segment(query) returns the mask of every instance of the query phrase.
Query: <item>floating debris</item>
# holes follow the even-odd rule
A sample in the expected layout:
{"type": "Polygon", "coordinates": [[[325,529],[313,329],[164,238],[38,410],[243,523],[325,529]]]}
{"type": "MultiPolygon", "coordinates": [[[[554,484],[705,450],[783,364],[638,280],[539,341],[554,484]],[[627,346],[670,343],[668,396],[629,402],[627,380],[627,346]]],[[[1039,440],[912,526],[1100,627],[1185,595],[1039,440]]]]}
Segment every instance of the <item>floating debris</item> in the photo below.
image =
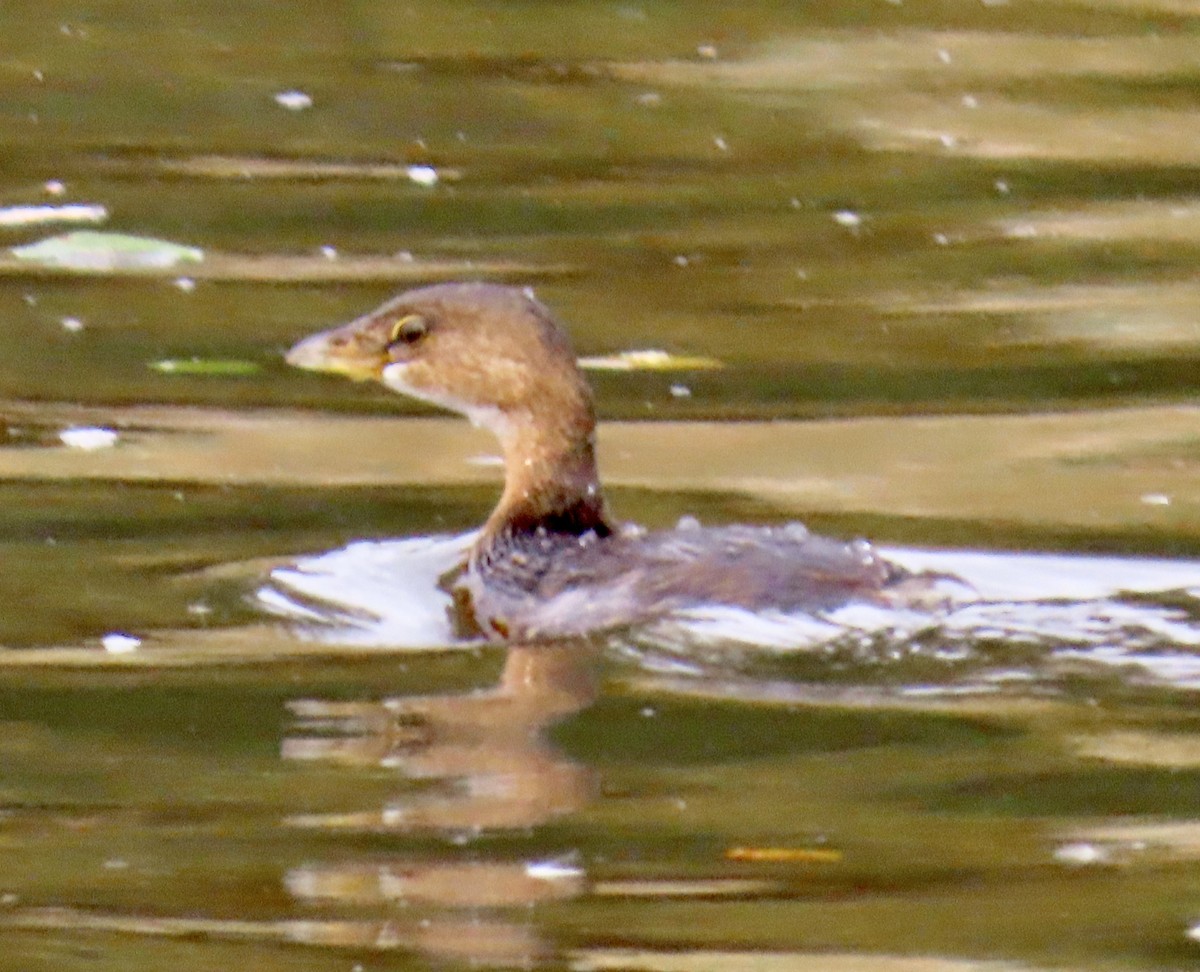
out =
{"type": "Polygon", "coordinates": [[[190,293],[194,291],[196,286],[195,279],[188,277],[179,277],[172,282],[176,288],[185,293],[190,293]]]}
{"type": "Polygon", "coordinates": [[[405,172],[410,181],[424,187],[432,187],[440,181],[439,173],[433,166],[419,164],[406,166],[405,172]]]}
{"type": "Polygon", "coordinates": [[[581,367],[592,370],[625,371],[659,371],[710,370],[725,367],[722,362],[713,358],[701,356],[678,356],[659,349],[646,349],[625,351],[614,355],[588,357],[580,358],[578,362],[581,367]]]}
{"type": "Polygon", "coordinates": [[[274,97],[275,102],[282,107],[291,111],[301,111],[312,107],[313,103],[312,97],[304,92],[295,89],[277,93],[274,97]]]}
{"type": "Polygon", "coordinates": [[[242,376],[254,374],[261,370],[261,365],[252,361],[236,359],[206,359],[195,357],[187,359],[164,359],[152,362],[148,366],[157,371],[168,374],[215,376],[242,376]]]}
{"type": "Polygon", "coordinates": [[[44,239],[36,243],[10,249],[11,254],[18,259],[45,265],[92,271],[108,271],[128,269],[165,269],[184,262],[201,262],[204,258],[203,250],[153,238],[93,231],[77,231],[44,239]]]}
{"type": "Polygon", "coordinates": [[[141,639],[130,635],[118,632],[114,632],[105,635],[102,639],[101,643],[105,651],[110,654],[129,654],[135,652],[142,644],[141,639]]]}
{"type": "MultiPolygon", "coordinates": [[[[239,155],[203,155],[155,160],[154,166],[159,170],[196,177],[243,181],[250,179],[278,179],[285,180],[306,179],[369,180],[392,181],[410,178],[409,164],[364,162],[332,162],[301,158],[286,158],[239,155]]],[[[463,178],[463,170],[451,167],[436,167],[438,182],[454,181],[463,178]]],[[[127,164],[110,161],[109,166],[118,171],[129,171],[127,164]]],[[[426,164],[416,168],[433,168],[426,164]]]]}
{"type": "Polygon", "coordinates": [[[43,185],[43,191],[52,196],[60,196],[64,194],[66,190],[65,184],[59,180],[48,180],[43,185]]]}
{"type": "Polygon", "coordinates": [[[526,875],[537,880],[549,881],[564,880],[576,880],[585,876],[584,870],[570,857],[527,862],[525,866],[526,875]]]}
{"type": "Polygon", "coordinates": [[[120,435],[113,429],[101,427],[87,427],[77,426],[67,428],[59,432],[59,439],[64,446],[87,451],[93,451],[114,446],[120,435]]]}
{"type": "Polygon", "coordinates": [[[71,316],[61,318],[60,324],[63,329],[70,333],[79,333],[84,329],[85,325],[81,319],[71,316]]]}
{"type": "Polygon", "coordinates": [[[24,205],[0,207],[0,228],[22,227],[52,223],[85,223],[98,224],[107,220],[109,214],[105,206],[97,204],[68,204],[64,205],[24,205]]]}
{"type": "Polygon", "coordinates": [[[725,854],[726,859],[735,861],[781,863],[838,863],[844,858],[841,851],[829,848],[779,847],[734,847],[728,849],[725,854]]]}

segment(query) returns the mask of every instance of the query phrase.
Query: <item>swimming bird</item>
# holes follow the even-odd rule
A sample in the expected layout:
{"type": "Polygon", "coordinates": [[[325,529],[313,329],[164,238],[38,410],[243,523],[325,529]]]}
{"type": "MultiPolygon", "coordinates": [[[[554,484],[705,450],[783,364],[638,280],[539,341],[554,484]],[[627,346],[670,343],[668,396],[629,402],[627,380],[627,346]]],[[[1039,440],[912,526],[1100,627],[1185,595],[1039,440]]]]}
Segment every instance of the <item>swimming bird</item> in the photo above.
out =
{"type": "Polygon", "coordinates": [[[675,530],[649,531],[616,525],[606,506],[596,462],[594,401],[566,334],[546,307],[526,289],[485,283],[451,283],[408,290],[356,320],[301,340],[285,355],[289,365],[378,382],[395,391],[459,413],[493,433],[502,445],[505,472],[503,494],[474,542],[457,585],[480,629],[492,638],[526,641],[583,635],[644,621],[682,608],[719,604],[755,610],[826,611],[852,601],[892,604],[920,601],[930,586],[928,579],[889,562],[863,541],[846,542],[813,534],[801,525],[703,527],[685,519],[675,530]]]}

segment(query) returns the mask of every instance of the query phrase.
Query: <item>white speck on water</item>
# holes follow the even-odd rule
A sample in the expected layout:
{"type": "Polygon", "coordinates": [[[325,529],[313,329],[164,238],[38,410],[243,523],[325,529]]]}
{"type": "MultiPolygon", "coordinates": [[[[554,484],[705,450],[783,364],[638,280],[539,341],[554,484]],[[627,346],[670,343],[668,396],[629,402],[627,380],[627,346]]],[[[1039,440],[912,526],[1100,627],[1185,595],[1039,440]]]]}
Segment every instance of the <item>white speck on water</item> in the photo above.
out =
{"type": "Polygon", "coordinates": [[[312,97],[306,93],[298,90],[289,90],[277,93],[274,97],[275,102],[282,107],[290,111],[301,111],[312,107],[313,103],[312,97]]]}
{"type": "Polygon", "coordinates": [[[808,271],[802,268],[798,268],[794,271],[796,278],[802,281],[806,281],[809,279],[809,275],[808,271]]]}
{"type": "Polygon", "coordinates": [[[439,182],[439,174],[434,166],[422,164],[414,164],[406,167],[405,172],[410,181],[424,187],[432,187],[439,182]]]}
{"type": "Polygon", "coordinates": [[[504,461],[500,455],[492,454],[477,454],[466,459],[466,464],[481,467],[503,467],[504,461]]]}
{"type": "Polygon", "coordinates": [[[689,259],[686,255],[680,254],[674,257],[673,261],[676,266],[685,267],[689,265],[689,259]]]}
{"type": "Polygon", "coordinates": [[[646,107],[655,107],[661,104],[662,100],[662,96],[657,92],[645,92],[635,96],[634,101],[638,105],[646,107]]]}
{"type": "Polygon", "coordinates": [[[212,614],[213,610],[211,606],[201,600],[188,605],[186,610],[188,614],[197,617],[204,617],[212,614]]]}
{"type": "Polygon", "coordinates": [[[715,59],[720,55],[716,46],[711,44],[702,44],[697,47],[696,52],[699,57],[710,60],[715,59]]]}
{"type": "Polygon", "coordinates": [[[729,145],[723,137],[718,135],[719,136],[714,136],[713,141],[714,146],[720,151],[725,152],[729,151],[729,145]]]}
{"type": "Polygon", "coordinates": [[[179,290],[185,293],[190,293],[194,291],[196,286],[195,279],[188,277],[180,277],[173,280],[173,285],[179,290]]]}
{"type": "Polygon", "coordinates": [[[979,106],[979,102],[977,97],[968,93],[962,97],[961,102],[964,107],[970,109],[977,109],[979,106]]]}
{"type": "Polygon", "coordinates": [[[112,429],[100,427],[70,427],[59,432],[59,439],[65,446],[86,451],[92,451],[111,447],[115,445],[119,437],[118,433],[112,429]]]}
{"type": "Polygon", "coordinates": [[[832,216],[833,220],[839,225],[849,229],[857,229],[861,227],[864,221],[863,217],[858,213],[851,210],[841,210],[836,212],[832,216]]]}
{"type": "Polygon", "coordinates": [[[336,260],[339,255],[336,247],[329,245],[324,245],[319,248],[319,252],[321,256],[328,260],[336,260]]]}
{"type": "Polygon", "coordinates": [[[1101,846],[1090,842],[1073,842],[1060,845],[1054,850],[1053,856],[1056,861],[1067,864],[1083,866],[1107,863],[1111,859],[1108,850],[1101,846]]]}
{"type": "Polygon", "coordinates": [[[84,322],[80,318],[68,316],[60,319],[60,326],[66,331],[72,333],[77,333],[83,330],[85,326],[84,322]]]}
{"type": "Polygon", "coordinates": [[[944,64],[950,64],[952,61],[952,57],[949,51],[945,49],[938,49],[937,55],[940,62],[944,64]]]}
{"type": "Polygon", "coordinates": [[[33,72],[33,76],[36,81],[40,82],[44,82],[44,72],[39,69],[35,69],[33,72]]]}
{"type": "Polygon", "coordinates": [[[64,194],[66,190],[65,184],[59,180],[48,180],[43,185],[43,191],[47,194],[53,196],[60,196],[64,194]]]}
{"type": "Polygon", "coordinates": [[[690,398],[692,395],[692,391],[688,386],[681,384],[672,384],[669,390],[672,397],[679,398],[690,398]]]}
{"type": "Polygon", "coordinates": [[[1014,225],[1007,230],[1005,235],[1010,238],[1017,239],[1031,239],[1035,238],[1039,235],[1037,227],[1031,224],[1022,223],[1014,225]]]}
{"type": "Polygon", "coordinates": [[[38,298],[35,294],[29,293],[24,294],[22,299],[26,305],[32,307],[38,305],[38,298]]]}
{"type": "Polygon", "coordinates": [[[1197,923],[1189,928],[1186,934],[1189,939],[1200,942],[1200,923],[1197,923]]]}
{"type": "Polygon", "coordinates": [[[956,146],[958,141],[956,137],[947,133],[945,133],[939,136],[939,143],[945,148],[952,148],[956,146]]]}
{"type": "Polygon", "coordinates": [[[1165,494],[1159,493],[1148,493],[1141,496],[1140,500],[1144,505],[1157,506],[1167,506],[1171,505],[1171,497],[1165,494]]]}
{"type": "Polygon", "coordinates": [[[1003,179],[997,179],[994,183],[994,187],[997,192],[1003,195],[1009,194],[1011,190],[1008,182],[1003,179]]]}
{"type": "Polygon", "coordinates": [[[532,861],[525,864],[525,872],[528,877],[542,881],[571,880],[584,876],[584,870],[578,866],[562,860],[551,859],[540,861],[532,861]]]}
{"type": "Polygon", "coordinates": [[[10,892],[0,895],[0,905],[10,906],[17,904],[20,900],[19,895],[10,892]]]}
{"type": "Polygon", "coordinates": [[[933,241],[940,246],[948,246],[950,243],[950,239],[947,234],[939,232],[933,235],[933,241]]]}
{"type": "Polygon", "coordinates": [[[657,709],[652,706],[645,706],[640,711],[640,715],[645,718],[655,718],[658,714],[657,709]]]}
{"type": "Polygon", "coordinates": [[[135,652],[142,644],[141,639],[124,633],[114,632],[105,635],[102,639],[102,646],[108,654],[129,654],[135,652]]]}
{"type": "Polygon", "coordinates": [[[104,860],[103,867],[108,870],[123,870],[128,869],[129,865],[128,861],[118,858],[113,858],[105,861],[104,860]]]}
{"type": "Polygon", "coordinates": [[[402,250],[394,254],[395,258],[405,263],[410,263],[415,262],[415,258],[414,254],[406,250],[402,250]]]}

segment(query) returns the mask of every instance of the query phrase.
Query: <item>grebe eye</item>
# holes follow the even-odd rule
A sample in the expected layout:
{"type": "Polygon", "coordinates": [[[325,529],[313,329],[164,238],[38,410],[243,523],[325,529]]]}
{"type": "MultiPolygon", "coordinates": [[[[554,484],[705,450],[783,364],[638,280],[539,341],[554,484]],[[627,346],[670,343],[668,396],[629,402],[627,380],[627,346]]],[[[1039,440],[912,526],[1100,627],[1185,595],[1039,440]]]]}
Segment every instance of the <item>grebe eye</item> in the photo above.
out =
{"type": "Polygon", "coordinates": [[[426,322],[420,315],[410,314],[398,319],[393,325],[390,336],[389,344],[414,344],[421,340],[428,332],[428,326],[426,322]]]}

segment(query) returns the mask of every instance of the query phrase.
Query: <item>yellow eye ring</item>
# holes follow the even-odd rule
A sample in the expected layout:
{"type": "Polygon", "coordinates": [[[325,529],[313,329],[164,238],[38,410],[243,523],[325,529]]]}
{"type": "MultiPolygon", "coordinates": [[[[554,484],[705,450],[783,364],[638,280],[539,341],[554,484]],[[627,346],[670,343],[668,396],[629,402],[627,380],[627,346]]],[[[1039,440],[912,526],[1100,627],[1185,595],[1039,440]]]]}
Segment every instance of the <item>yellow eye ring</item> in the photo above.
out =
{"type": "Polygon", "coordinates": [[[428,326],[423,318],[416,314],[409,314],[400,318],[393,323],[389,344],[414,344],[426,335],[428,326]]]}

